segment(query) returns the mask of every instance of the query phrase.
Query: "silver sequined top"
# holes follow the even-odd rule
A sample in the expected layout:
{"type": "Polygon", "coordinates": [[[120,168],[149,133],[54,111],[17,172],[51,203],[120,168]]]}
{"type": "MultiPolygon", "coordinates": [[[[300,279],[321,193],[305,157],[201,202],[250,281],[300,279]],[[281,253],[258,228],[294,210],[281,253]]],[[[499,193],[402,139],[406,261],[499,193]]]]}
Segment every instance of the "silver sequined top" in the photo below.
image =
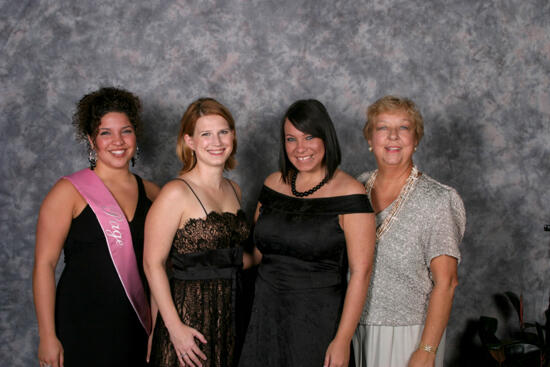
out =
{"type": "MultiPolygon", "coordinates": [[[[391,226],[377,243],[372,275],[365,306],[360,319],[360,324],[394,326],[423,325],[426,316],[430,293],[433,286],[429,265],[432,259],[441,255],[447,255],[457,258],[460,262],[460,252],[458,247],[463,237],[466,221],[464,205],[456,190],[440,183],[423,173],[417,181],[391,226]]],[[[376,215],[376,225],[379,226],[390,211],[395,202],[376,215]]],[[[364,173],[358,177],[359,181],[365,183],[374,171],[364,173]]]]}

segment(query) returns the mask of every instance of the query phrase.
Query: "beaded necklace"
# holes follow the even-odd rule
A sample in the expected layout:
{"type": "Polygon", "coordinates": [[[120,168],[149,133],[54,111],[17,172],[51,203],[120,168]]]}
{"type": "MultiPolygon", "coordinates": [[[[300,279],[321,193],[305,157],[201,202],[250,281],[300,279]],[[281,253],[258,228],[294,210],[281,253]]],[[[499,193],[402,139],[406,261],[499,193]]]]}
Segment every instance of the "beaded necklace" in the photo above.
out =
{"type": "MultiPolygon", "coordinates": [[[[399,195],[392,208],[390,212],[384,219],[382,223],[378,227],[376,231],[376,239],[378,242],[383,235],[390,227],[402,207],[402,205],[414,187],[417,180],[420,174],[415,165],[413,165],[411,172],[405,184],[402,188],[399,195]]],[[[378,173],[378,168],[370,177],[365,184],[365,189],[369,196],[373,187],[378,173]]]]}
{"type": "Polygon", "coordinates": [[[321,182],[311,189],[304,192],[300,192],[296,190],[296,181],[298,172],[294,171],[292,174],[291,179],[291,190],[294,196],[299,197],[303,197],[308,196],[312,194],[318,190],[324,185],[328,182],[329,179],[328,176],[329,175],[325,176],[321,182]]]}

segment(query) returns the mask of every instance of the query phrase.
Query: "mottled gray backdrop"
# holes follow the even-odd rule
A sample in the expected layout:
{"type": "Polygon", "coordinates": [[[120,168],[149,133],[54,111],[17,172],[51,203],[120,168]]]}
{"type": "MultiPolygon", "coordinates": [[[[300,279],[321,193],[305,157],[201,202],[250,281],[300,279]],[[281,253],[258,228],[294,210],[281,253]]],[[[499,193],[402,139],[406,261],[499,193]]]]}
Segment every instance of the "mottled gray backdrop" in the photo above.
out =
{"type": "Polygon", "coordinates": [[[227,105],[237,119],[239,168],[229,174],[242,185],[247,211],[251,212],[264,177],[276,168],[278,123],[286,107],[297,98],[316,98],[325,103],[335,122],[343,150],[343,169],[355,175],[375,165],[361,134],[366,106],[389,92],[414,98],[425,117],[426,134],[414,159],[421,170],[458,189],[467,207],[468,225],[462,247],[463,261],[459,269],[460,281],[448,330],[448,365],[463,365],[477,359],[478,342],[472,322],[482,314],[500,317],[502,335],[516,323],[512,312],[499,312],[497,294],[509,290],[524,294],[526,319],[542,321],[550,290],[550,232],[543,232],[543,225],[550,222],[550,4],[548,0],[419,0],[199,1],[92,1],[0,0],[0,134],[0,229],[0,364],[4,366],[36,366],[37,330],[32,301],[31,284],[35,225],[40,202],[59,177],[86,166],[85,147],[75,141],[71,120],[75,102],[84,94],[104,85],[122,86],[138,94],[143,100],[146,128],[136,172],[162,185],[180,168],[174,151],[179,119],[188,103],[200,96],[213,96],[227,105]]]}

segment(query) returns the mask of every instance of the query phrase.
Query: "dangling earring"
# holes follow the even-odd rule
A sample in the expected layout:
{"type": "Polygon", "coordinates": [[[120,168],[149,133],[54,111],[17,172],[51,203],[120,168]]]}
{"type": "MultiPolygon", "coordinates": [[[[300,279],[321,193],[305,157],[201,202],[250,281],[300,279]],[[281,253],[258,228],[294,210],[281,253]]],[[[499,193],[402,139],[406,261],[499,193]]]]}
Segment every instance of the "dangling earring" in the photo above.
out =
{"type": "Polygon", "coordinates": [[[373,150],[371,146],[370,145],[368,149],[370,153],[371,151],[372,153],[372,149],[373,150]]]}
{"type": "Polygon", "coordinates": [[[415,146],[414,149],[415,153],[417,150],[417,146],[415,146]]]}
{"type": "Polygon", "coordinates": [[[88,160],[90,165],[90,169],[93,170],[96,166],[96,152],[90,145],[88,148],[88,160]]]}
{"type": "Polygon", "coordinates": [[[131,164],[133,168],[135,166],[135,162],[139,159],[140,151],[139,146],[136,145],[136,150],[134,155],[131,159],[131,164]]]}

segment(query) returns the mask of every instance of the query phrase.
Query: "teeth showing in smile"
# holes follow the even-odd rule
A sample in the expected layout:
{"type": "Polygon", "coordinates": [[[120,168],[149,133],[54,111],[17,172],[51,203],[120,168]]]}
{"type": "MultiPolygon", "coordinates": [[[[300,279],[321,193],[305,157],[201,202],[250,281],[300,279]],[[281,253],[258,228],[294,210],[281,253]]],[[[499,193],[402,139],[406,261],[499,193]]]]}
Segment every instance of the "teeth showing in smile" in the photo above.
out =
{"type": "Polygon", "coordinates": [[[386,149],[390,151],[397,151],[401,149],[397,147],[396,147],[387,147],[386,149]]]}
{"type": "Polygon", "coordinates": [[[116,151],[111,151],[112,154],[117,155],[122,155],[126,152],[123,150],[114,150],[116,151]]]}
{"type": "Polygon", "coordinates": [[[217,155],[222,154],[224,151],[224,149],[219,149],[221,150],[209,150],[209,153],[217,155]]]}
{"type": "Polygon", "coordinates": [[[312,159],[312,155],[308,155],[310,156],[300,157],[296,157],[298,161],[304,161],[310,159],[312,159]]]}

